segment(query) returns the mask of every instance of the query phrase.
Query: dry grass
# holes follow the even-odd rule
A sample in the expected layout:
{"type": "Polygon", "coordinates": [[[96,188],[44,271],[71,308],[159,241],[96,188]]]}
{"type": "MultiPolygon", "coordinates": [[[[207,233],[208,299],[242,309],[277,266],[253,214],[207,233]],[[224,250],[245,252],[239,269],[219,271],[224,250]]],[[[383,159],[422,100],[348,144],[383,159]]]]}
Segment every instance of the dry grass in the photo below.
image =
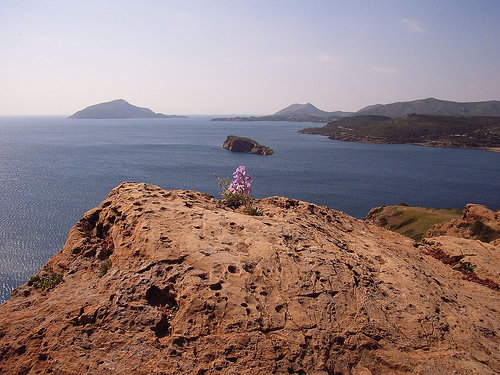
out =
{"type": "Polygon", "coordinates": [[[411,207],[402,205],[396,206],[385,206],[373,213],[369,219],[376,224],[411,238],[420,242],[423,236],[434,224],[460,218],[463,210],[453,209],[437,209],[431,208],[411,207]]]}

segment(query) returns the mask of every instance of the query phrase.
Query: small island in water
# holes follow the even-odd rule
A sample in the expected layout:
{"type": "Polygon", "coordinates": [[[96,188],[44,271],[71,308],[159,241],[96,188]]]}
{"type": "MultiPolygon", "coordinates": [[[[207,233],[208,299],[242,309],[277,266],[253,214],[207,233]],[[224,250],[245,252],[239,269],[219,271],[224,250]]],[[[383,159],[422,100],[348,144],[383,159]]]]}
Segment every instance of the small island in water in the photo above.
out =
{"type": "Polygon", "coordinates": [[[257,142],[249,138],[230,135],[224,142],[222,147],[230,151],[237,152],[244,152],[253,154],[264,155],[270,155],[275,154],[273,150],[266,146],[261,145],[257,142]]]}
{"type": "Polygon", "coordinates": [[[134,106],[122,99],[119,99],[90,106],[73,114],[67,119],[122,119],[145,118],[184,118],[187,116],[165,115],[161,113],[154,113],[151,109],[134,106]]]}

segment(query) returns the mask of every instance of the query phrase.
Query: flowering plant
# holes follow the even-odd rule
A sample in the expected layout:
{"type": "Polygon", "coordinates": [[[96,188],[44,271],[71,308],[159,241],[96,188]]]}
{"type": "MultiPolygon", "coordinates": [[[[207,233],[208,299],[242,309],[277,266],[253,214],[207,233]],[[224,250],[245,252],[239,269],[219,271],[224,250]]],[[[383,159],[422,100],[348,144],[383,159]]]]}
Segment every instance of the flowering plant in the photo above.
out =
{"type": "Polygon", "coordinates": [[[239,166],[233,174],[233,178],[232,182],[229,178],[220,179],[215,173],[215,177],[216,177],[222,190],[221,195],[225,204],[231,207],[237,207],[244,204],[246,207],[245,212],[252,215],[256,215],[259,211],[252,206],[251,201],[251,195],[252,191],[251,184],[253,180],[246,172],[245,166],[239,166]]]}
{"type": "Polygon", "coordinates": [[[238,194],[240,193],[248,197],[252,192],[251,186],[252,178],[246,174],[245,166],[239,166],[233,174],[234,179],[229,186],[229,191],[234,194],[238,194]]]}

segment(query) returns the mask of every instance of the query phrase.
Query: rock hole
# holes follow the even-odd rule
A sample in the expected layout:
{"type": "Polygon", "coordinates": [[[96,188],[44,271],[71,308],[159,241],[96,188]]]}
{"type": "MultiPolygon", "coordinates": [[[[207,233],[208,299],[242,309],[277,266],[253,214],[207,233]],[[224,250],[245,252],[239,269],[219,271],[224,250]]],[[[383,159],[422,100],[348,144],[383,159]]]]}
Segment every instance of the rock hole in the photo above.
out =
{"type": "Polygon", "coordinates": [[[233,273],[233,274],[238,272],[238,267],[237,267],[233,265],[229,265],[228,267],[228,271],[231,273],[233,273]]]}
{"type": "Polygon", "coordinates": [[[90,233],[95,227],[98,221],[101,210],[96,209],[87,215],[86,215],[82,218],[80,220],[77,224],[77,225],[82,231],[86,233],[90,233]]]}
{"type": "Polygon", "coordinates": [[[26,351],[26,346],[24,345],[21,346],[14,350],[16,351],[15,352],[19,355],[21,355],[25,353],[26,351]]]}
{"type": "Polygon", "coordinates": [[[335,345],[336,344],[341,346],[344,345],[345,339],[345,338],[341,336],[338,336],[334,338],[335,345]]]}
{"type": "Polygon", "coordinates": [[[169,285],[163,289],[158,288],[158,287],[153,285],[147,290],[146,295],[146,299],[149,305],[154,306],[158,306],[170,308],[178,307],[177,303],[175,299],[176,295],[174,290],[169,285]]]}
{"type": "Polygon", "coordinates": [[[161,319],[160,320],[155,326],[150,329],[154,331],[156,337],[160,338],[164,337],[168,334],[170,326],[170,324],[165,314],[163,314],[161,319]]]}
{"type": "Polygon", "coordinates": [[[242,267],[245,271],[249,273],[253,273],[254,270],[256,265],[254,262],[243,263],[242,267]]]}
{"type": "Polygon", "coordinates": [[[222,288],[222,284],[219,282],[213,284],[211,284],[210,287],[211,290],[221,290],[222,288]]]}
{"type": "Polygon", "coordinates": [[[186,338],[182,336],[179,336],[174,339],[172,343],[175,345],[180,346],[178,347],[183,347],[186,342],[186,338]]]}

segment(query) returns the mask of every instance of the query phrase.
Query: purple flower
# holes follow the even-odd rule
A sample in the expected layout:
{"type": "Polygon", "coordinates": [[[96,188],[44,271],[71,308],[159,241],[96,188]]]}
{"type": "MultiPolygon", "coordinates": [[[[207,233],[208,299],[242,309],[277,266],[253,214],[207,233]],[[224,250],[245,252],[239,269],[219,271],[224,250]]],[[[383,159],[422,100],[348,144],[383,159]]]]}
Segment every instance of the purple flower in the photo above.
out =
{"type": "Polygon", "coordinates": [[[248,195],[252,193],[251,185],[252,179],[250,176],[246,175],[245,166],[239,166],[233,174],[234,179],[231,183],[229,187],[229,191],[234,194],[236,194],[240,192],[245,195],[248,195]]]}

